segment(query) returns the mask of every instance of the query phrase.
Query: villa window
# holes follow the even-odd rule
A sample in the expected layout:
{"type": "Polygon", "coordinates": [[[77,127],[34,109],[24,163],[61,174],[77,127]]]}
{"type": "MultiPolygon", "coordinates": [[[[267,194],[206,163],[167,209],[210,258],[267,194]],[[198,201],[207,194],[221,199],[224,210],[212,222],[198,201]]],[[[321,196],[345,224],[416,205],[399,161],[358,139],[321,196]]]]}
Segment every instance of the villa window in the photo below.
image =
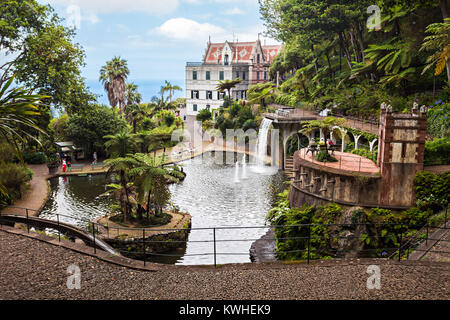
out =
{"type": "Polygon", "coordinates": [[[192,90],[191,93],[191,99],[199,99],[199,91],[197,90],[192,90]]]}
{"type": "Polygon", "coordinates": [[[206,80],[210,80],[210,71],[206,71],[206,80]]]}
{"type": "Polygon", "coordinates": [[[209,112],[210,110],[210,105],[206,105],[206,108],[209,112]]]}
{"type": "Polygon", "coordinates": [[[246,74],[244,70],[242,73],[242,80],[245,80],[246,74]]]}
{"type": "Polygon", "coordinates": [[[193,71],[193,80],[197,80],[197,71],[193,71]]]}
{"type": "Polygon", "coordinates": [[[224,71],[220,71],[219,74],[219,80],[224,80],[224,71]]]}
{"type": "Polygon", "coordinates": [[[224,65],[228,65],[229,63],[229,56],[226,54],[224,57],[224,65]]]}
{"type": "Polygon", "coordinates": [[[258,53],[257,58],[257,62],[259,65],[260,61],[260,56],[258,53]]]}
{"type": "Polygon", "coordinates": [[[258,81],[260,78],[260,72],[258,71],[256,72],[257,78],[258,81]]]}
{"type": "Polygon", "coordinates": [[[267,80],[267,71],[265,71],[264,74],[264,80],[267,80]]]}
{"type": "Polygon", "coordinates": [[[212,95],[213,97],[212,91],[206,91],[206,99],[208,99],[212,100],[212,95]]]}
{"type": "Polygon", "coordinates": [[[194,104],[193,107],[193,111],[196,112],[197,110],[197,104],[194,104]]]}
{"type": "Polygon", "coordinates": [[[239,74],[240,75],[238,70],[237,72],[236,70],[236,78],[239,78],[239,74]]]}

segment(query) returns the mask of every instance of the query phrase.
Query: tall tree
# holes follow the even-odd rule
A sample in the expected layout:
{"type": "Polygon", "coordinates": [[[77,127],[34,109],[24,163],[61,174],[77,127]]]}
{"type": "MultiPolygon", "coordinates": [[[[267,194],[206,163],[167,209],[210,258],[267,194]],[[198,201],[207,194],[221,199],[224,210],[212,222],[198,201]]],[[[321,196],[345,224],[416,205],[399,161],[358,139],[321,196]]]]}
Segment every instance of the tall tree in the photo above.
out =
{"type": "Polygon", "coordinates": [[[118,57],[114,57],[111,61],[107,61],[106,65],[101,68],[99,81],[104,85],[104,88],[107,93],[110,104],[114,109],[119,104],[119,113],[123,113],[126,103],[126,80],[129,74],[129,70],[127,65],[127,61],[118,57]]]}
{"type": "Polygon", "coordinates": [[[5,0],[0,2],[0,54],[6,57],[5,62],[0,68],[3,72],[0,78],[0,83],[6,81],[15,74],[16,80],[25,86],[28,90],[38,94],[48,95],[44,103],[69,112],[78,110],[95,100],[94,96],[89,92],[81,75],[81,69],[84,65],[84,52],[80,45],[74,43],[75,32],[63,26],[62,20],[55,14],[50,6],[41,5],[35,0],[5,0]]]}

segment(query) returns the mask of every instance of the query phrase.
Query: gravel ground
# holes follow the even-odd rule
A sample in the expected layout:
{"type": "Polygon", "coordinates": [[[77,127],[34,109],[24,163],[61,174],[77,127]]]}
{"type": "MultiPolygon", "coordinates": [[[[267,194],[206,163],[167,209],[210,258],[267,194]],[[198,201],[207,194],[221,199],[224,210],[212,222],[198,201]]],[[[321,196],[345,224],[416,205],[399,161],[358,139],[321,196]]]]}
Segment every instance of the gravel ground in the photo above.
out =
{"type": "Polygon", "coordinates": [[[245,300],[274,299],[449,299],[450,265],[446,263],[424,262],[398,264],[394,262],[377,261],[381,271],[381,290],[367,289],[367,263],[351,264],[346,262],[317,265],[287,264],[252,264],[223,266],[216,269],[209,267],[168,267],[167,270],[152,272],[134,270],[112,264],[60,247],[22,236],[0,231],[0,299],[174,299],[183,300],[241,299],[245,300]],[[66,285],[68,276],[67,269],[70,264],[76,264],[81,269],[81,289],[69,290],[66,285]]]}

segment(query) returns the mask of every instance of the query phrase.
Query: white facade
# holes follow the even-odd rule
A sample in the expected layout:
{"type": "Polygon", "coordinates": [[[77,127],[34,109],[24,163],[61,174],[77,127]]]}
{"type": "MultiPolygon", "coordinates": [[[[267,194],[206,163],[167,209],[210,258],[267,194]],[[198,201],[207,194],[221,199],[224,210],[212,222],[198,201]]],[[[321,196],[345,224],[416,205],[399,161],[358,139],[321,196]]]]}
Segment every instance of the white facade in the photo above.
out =
{"type": "Polygon", "coordinates": [[[243,81],[231,90],[231,95],[234,100],[246,99],[246,93],[250,85],[268,81],[268,71],[271,59],[279,52],[280,46],[269,46],[265,47],[261,46],[260,41],[247,43],[209,43],[202,62],[188,62],[186,66],[186,115],[196,115],[200,110],[208,108],[210,111],[220,108],[223,104],[223,98],[224,94],[218,92],[217,87],[219,80],[230,80],[239,78],[243,81]]]}

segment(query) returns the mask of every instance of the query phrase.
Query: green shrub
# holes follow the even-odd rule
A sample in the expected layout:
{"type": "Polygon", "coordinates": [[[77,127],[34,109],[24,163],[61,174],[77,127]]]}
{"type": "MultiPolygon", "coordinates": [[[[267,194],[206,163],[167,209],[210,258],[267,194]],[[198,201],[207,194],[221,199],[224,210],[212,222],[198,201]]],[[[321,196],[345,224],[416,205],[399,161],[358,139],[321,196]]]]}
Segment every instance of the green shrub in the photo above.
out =
{"type": "Polygon", "coordinates": [[[29,187],[29,182],[32,178],[33,172],[26,167],[19,164],[11,163],[0,163],[0,183],[6,188],[7,194],[1,197],[0,198],[0,204],[11,204],[16,200],[21,198],[23,194],[29,187]]]}
{"type": "Polygon", "coordinates": [[[351,150],[352,155],[353,154],[356,154],[369,159],[376,163],[377,161],[377,152],[370,152],[369,150],[363,149],[355,149],[351,150]]]}
{"type": "Polygon", "coordinates": [[[326,150],[321,150],[316,156],[316,160],[322,162],[338,162],[338,160],[329,154],[326,150]]]}
{"type": "Polygon", "coordinates": [[[424,171],[416,174],[414,181],[415,194],[416,196],[418,206],[425,208],[432,208],[435,212],[442,208],[448,206],[450,199],[450,171],[437,175],[431,172],[424,171]]]}
{"type": "Polygon", "coordinates": [[[427,134],[428,134],[435,138],[450,138],[450,103],[442,103],[442,100],[437,100],[433,105],[429,106],[427,113],[427,134]]]}
{"type": "Polygon", "coordinates": [[[450,164],[450,137],[445,138],[437,139],[433,141],[427,141],[425,144],[424,165],[445,165],[450,164]]]}
{"type": "Polygon", "coordinates": [[[22,156],[25,163],[30,164],[42,164],[46,162],[46,157],[44,153],[40,152],[27,152],[22,154],[22,156]]]}

